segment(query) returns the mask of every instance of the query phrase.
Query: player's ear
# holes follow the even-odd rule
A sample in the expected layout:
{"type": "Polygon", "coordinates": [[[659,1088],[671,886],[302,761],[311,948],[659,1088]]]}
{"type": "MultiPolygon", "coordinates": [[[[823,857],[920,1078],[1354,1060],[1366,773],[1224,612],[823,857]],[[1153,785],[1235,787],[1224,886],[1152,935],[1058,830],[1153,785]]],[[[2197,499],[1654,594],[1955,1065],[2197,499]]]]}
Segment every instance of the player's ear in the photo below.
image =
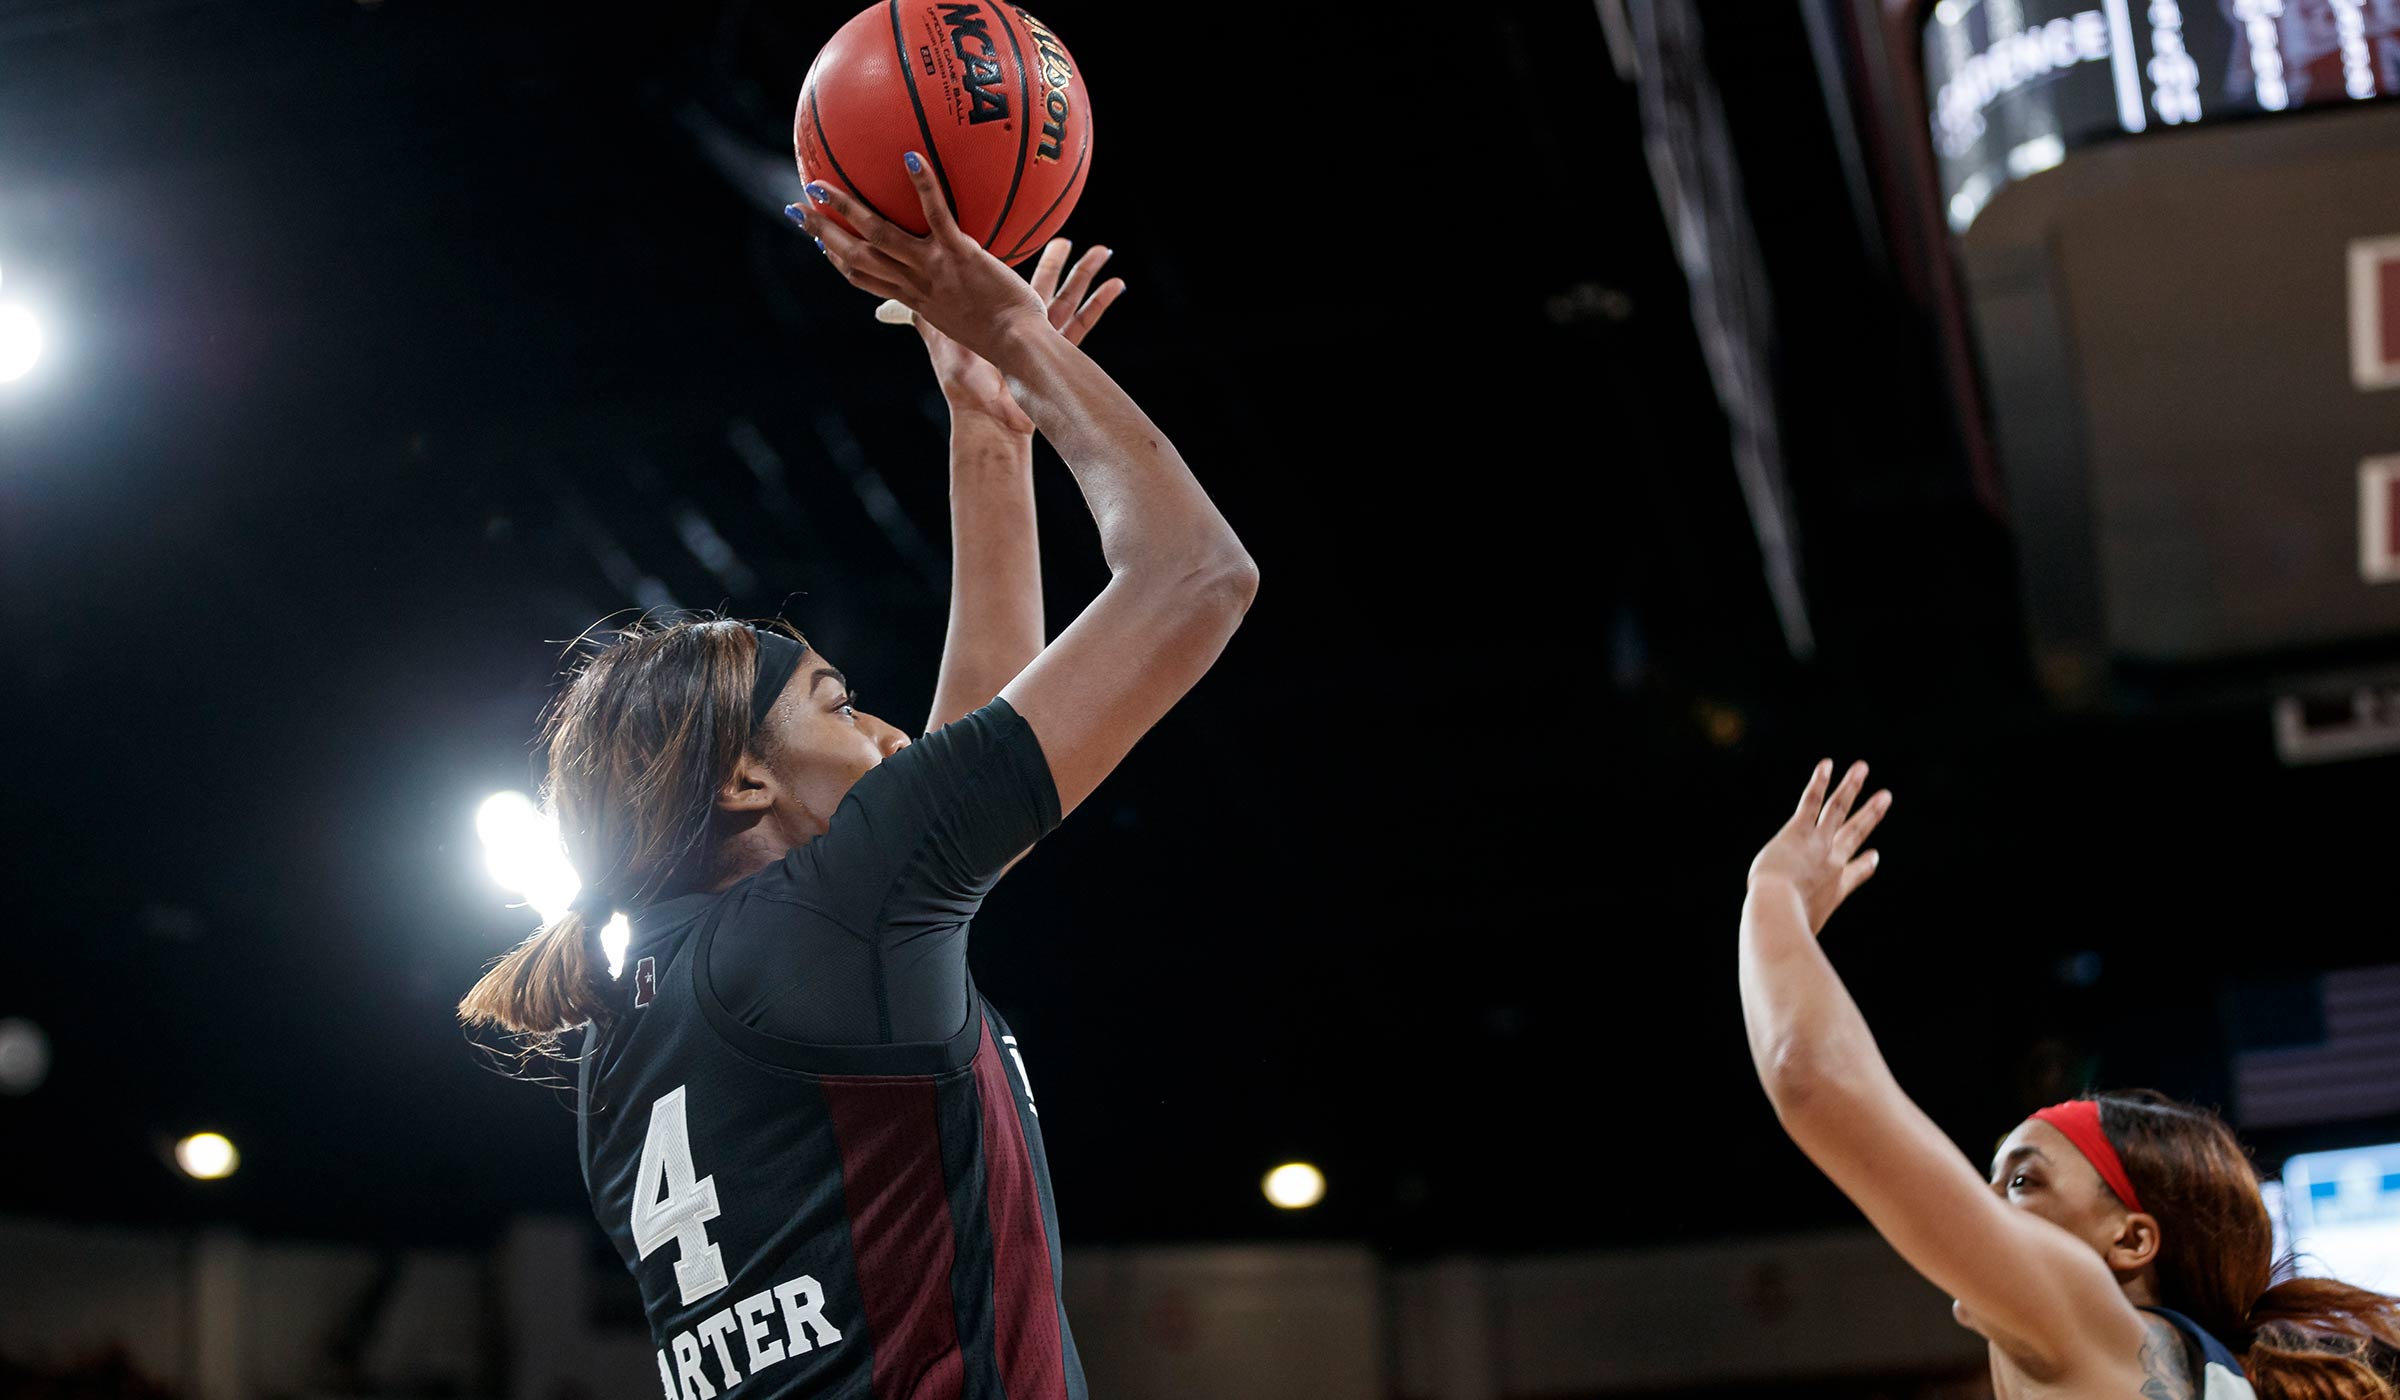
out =
{"type": "Polygon", "coordinates": [[[2137,1212],[2127,1215],[2118,1237],[2107,1252],[2107,1261],[2112,1270],[2130,1272],[2146,1267],[2155,1261],[2162,1243],[2158,1222],[2150,1214],[2137,1212]]]}
{"type": "Polygon", "coordinates": [[[771,769],[755,755],[745,753],[736,763],[732,772],[716,793],[715,806],[720,811],[736,813],[756,813],[770,809],[774,800],[774,779],[771,769]]]}

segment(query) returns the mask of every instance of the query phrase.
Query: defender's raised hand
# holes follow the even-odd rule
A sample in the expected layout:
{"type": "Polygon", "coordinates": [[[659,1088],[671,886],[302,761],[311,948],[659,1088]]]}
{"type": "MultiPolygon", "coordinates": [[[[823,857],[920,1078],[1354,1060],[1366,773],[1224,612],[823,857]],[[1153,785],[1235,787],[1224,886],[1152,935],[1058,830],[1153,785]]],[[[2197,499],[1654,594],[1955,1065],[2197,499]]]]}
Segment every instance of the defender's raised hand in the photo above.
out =
{"type": "Polygon", "coordinates": [[[1786,882],[1800,895],[1806,907],[1811,933],[1820,933],[1833,911],[1875,872],[1880,861],[1876,851],[1860,849],[1889,809],[1893,798],[1888,790],[1879,791],[1862,805],[1856,805],[1869,769],[1863,761],[1855,763],[1828,796],[1832,762],[1824,759],[1814,769],[1793,816],[1758,853],[1749,871],[1749,888],[1756,890],[1766,881],[1786,882]]]}
{"type": "Polygon", "coordinates": [[[1008,335],[1030,324],[1049,328],[1048,309],[1034,289],[957,227],[934,176],[917,152],[904,158],[931,232],[921,239],[886,221],[840,189],[818,182],[806,187],[814,206],[792,205],[793,214],[848,282],[877,296],[899,301],[925,322],[984,359],[994,359],[1008,335]],[[828,209],[839,218],[821,217],[828,209]]]}

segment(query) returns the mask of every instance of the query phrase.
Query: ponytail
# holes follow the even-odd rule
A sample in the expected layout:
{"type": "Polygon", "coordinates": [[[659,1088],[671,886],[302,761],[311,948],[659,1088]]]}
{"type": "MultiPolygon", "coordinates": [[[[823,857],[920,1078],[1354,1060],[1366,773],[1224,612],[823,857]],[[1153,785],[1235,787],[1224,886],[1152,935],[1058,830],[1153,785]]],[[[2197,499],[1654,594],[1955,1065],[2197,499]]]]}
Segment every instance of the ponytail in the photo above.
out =
{"type": "Polygon", "coordinates": [[[490,1026],[519,1037],[529,1053],[554,1055],[560,1034],[604,1016],[605,959],[599,947],[600,925],[580,909],[572,909],[525,940],[488,969],[458,1005],[459,1018],[469,1027],[490,1026]]]}
{"type": "MultiPolygon", "coordinates": [[[[557,822],[567,858],[582,881],[576,904],[492,965],[457,1006],[468,1028],[491,1027],[516,1038],[525,1055],[557,1059],[561,1034],[605,1018],[614,993],[599,935],[617,909],[635,913],[663,895],[707,885],[716,793],[753,745],[755,692],[761,683],[761,633],[748,623],[701,617],[662,625],[636,624],[586,656],[544,716],[543,737],[549,760],[543,803],[557,822]]],[[[788,627],[770,623],[787,676],[805,645],[788,627]]]]}
{"type": "Polygon", "coordinates": [[[2330,1279],[2294,1277],[2273,1285],[2251,1308],[2246,1324],[2252,1341],[2241,1360],[2262,1400],[2400,1400],[2400,1299],[2330,1279]]]}

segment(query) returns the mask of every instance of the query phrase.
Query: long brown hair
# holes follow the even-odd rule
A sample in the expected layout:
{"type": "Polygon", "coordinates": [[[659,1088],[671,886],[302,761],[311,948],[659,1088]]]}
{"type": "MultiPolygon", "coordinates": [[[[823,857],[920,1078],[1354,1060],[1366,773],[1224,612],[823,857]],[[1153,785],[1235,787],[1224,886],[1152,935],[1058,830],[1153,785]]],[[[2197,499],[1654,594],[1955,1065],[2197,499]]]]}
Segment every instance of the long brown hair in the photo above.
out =
{"type": "MultiPolygon", "coordinates": [[[[643,620],[584,657],[545,716],[541,735],[549,756],[544,795],[587,896],[597,895],[613,908],[631,910],[705,880],[716,793],[753,743],[750,696],[757,665],[757,636],[748,623],[705,617],[660,623],[643,620]]],[[[586,916],[596,901],[579,896],[577,907],[547,924],[490,968],[458,1005],[459,1016],[471,1028],[489,1026],[514,1034],[531,1051],[554,1054],[559,1033],[604,1016],[607,973],[599,939],[605,919],[586,916]]]]}
{"type": "Polygon", "coordinates": [[[2328,1279],[2291,1277],[2276,1282],[2272,1228],[2255,1169],[2231,1129],[2217,1115],[2146,1089],[2094,1095],[2106,1135],[2119,1154],[2136,1194],[2161,1224],[2156,1268],[2161,1304],[2189,1316],[2238,1353],[2261,1400],[2400,1400],[2390,1367],[2400,1343],[2400,1299],[2328,1279]]]}

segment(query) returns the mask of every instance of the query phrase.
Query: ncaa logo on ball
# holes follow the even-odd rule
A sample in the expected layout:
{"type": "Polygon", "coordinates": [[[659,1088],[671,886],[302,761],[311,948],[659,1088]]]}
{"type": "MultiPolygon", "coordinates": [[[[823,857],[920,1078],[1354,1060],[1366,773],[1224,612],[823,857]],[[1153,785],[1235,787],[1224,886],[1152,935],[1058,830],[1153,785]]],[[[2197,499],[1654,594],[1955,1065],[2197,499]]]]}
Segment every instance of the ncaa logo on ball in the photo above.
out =
{"type": "Polygon", "coordinates": [[[963,88],[970,104],[968,119],[971,125],[1009,118],[1001,58],[990,33],[989,20],[979,3],[944,3],[939,5],[942,23],[949,33],[951,50],[962,67],[963,88]]]}

